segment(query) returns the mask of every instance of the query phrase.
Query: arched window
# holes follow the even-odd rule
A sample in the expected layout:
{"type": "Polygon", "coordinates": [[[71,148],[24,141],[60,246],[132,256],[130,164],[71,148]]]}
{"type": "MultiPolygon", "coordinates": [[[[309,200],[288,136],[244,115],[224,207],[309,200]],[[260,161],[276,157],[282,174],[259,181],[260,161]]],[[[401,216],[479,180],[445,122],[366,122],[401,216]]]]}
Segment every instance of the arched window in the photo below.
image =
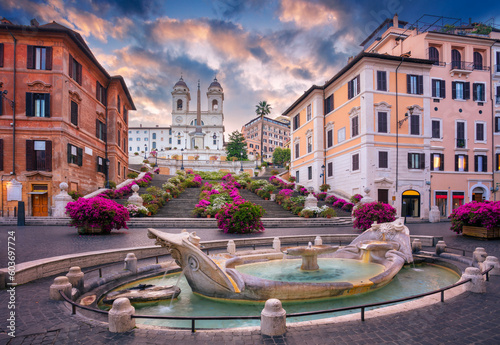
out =
{"type": "Polygon", "coordinates": [[[434,61],[434,64],[439,64],[439,52],[437,48],[435,47],[429,47],[429,60],[434,61]]]}
{"type": "Polygon", "coordinates": [[[212,103],[212,109],[213,111],[217,111],[218,109],[218,102],[217,100],[213,100],[212,103]]]}
{"type": "MultiPolygon", "coordinates": [[[[196,126],[197,124],[197,119],[193,120],[192,120],[190,124],[192,126],[196,126]]],[[[204,126],[204,122],[202,120],[201,122],[201,126],[204,126]]]]}
{"type": "Polygon", "coordinates": [[[153,133],[152,135],[152,139],[156,139],[156,133],[153,133]]]}
{"type": "Polygon", "coordinates": [[[180,98],[178,101],[177,99],[177,110],[182,110],[183,106],[183,102],[180,98]]]}
{"type": "Polygon", "coordinates": [[[474,52],[473,55],[474,69],[481,70],[483,69],[483,58],[480,52],[474,52]]]}
{"type": "Polygon", "coordinates": [[[461,55],[459,51],[455,49],[453,49],[452,52],[452,69],[462,69],[461,66],[462,65],[461,60],[461,55]]]}

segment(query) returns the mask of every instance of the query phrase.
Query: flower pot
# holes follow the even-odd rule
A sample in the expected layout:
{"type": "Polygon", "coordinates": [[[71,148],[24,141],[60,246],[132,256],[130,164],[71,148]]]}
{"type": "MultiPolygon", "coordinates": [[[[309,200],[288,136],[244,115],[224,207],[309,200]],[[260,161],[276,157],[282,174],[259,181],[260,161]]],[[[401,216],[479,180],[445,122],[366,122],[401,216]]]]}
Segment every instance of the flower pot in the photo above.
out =
{"type": "Polygon", "coordinates": [[[265,200],[269,200],[269,198],[265,198],[265,200]]]}
{"type": "Polygon", "coordinates": [[[468,226],[463,226],[462,233],[467,236],[482,238],[491,239],[500,237],[500,227],[496,227],[489,230],[488,229],[484,227],[468,226]]]}
{"type": "Polygon", "coordinates": [[[93,227],[89,226],[85,226],[83,227],[78,227],[78,234],[99,234],[104,233],[102,230],[101,226],[93,227]]]}
{"type": "Polygon", "coordinates": [[[326,219],[327,218],[330,219],[331,217],[331,215],[327,215],[326,219]]]}
{"type": "Polygon", "coordinates": [[[209,214],[208,213],[207,218],[211,218],[211,215],[209,214]]]}

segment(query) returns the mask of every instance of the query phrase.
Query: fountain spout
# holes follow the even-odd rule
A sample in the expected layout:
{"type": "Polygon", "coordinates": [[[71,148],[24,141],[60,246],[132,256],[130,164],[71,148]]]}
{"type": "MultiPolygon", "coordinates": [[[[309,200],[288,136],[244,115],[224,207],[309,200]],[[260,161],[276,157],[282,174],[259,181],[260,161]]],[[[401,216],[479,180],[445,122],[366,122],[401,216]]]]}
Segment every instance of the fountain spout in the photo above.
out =
{"type": "Polygon", "coordinates": [[[317,261],[318,254],[319,255],[334,252],[338,249],[338,246],[329,246],[323,245],[317,246],[313,246],[310,241],[307,246],[303,246],[295,247],[287,249],[284,253],[288,255],[297,256],[302,256],[302,261],[301,270],[309,271],[318,270],[319,268],[317,261]]]}

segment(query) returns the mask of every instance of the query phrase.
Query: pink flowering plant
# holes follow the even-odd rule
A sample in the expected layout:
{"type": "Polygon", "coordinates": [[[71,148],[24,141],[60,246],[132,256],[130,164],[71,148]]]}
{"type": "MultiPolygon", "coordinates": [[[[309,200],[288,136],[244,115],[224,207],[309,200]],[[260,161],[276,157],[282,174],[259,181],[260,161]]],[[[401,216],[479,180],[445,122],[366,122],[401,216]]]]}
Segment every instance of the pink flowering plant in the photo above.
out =
{"type": "Polygon", "coordinates": [[[224,233],[237,233],[244,234],[264,231],[264,227],[261,220],[264,212],[263,208],[260,206],[247,201],[245,201],[239,204],[234,204],[227,203],[221,208],[215,216],[218,227],[224,231],[224,233]]]}
{"type": "Polygon", "coordinates": [[[356,194],[350,198],[351,203],[355,204],[359,202],[363,197],[361,194],[356,194]]]}
{"type": "Polygon", "coordinates": [[[486,201],[482,202],[472,202],[463,205],[454,210],[449,217],[451,220],[452,225],[450,229],[458,234],[462,233],[463,226],[469,226],[484,227],[489,230],[500,226],[500,201],[493,202],[491,201],[486,201]]]}
{"type": "Polygon", "coordinates": [[[112,200],[100,197],[94,197],[92,198],[81,198],[73,202],[69,202],[66,206],[66,212],[69,216],[71,218],[70,225],[78,228],[79,233],[85,233],[85,230],[89,228],[100,228],[103,233],[109,233],[114,229],[118,230],[122,228],[128,229],[126,222],[130,219],[128,209],[112,200]]]}
{"type": "Polygon", "coordinates": [[[354,228],[365,230],[370,228],[375,220],[379,223],[391,222],[395,220],[396,210],[391,205],[379,202],[373,202],[371,203],[362,204],[354,210],[352,214],[355,219],[353,225],[354,228]]]}

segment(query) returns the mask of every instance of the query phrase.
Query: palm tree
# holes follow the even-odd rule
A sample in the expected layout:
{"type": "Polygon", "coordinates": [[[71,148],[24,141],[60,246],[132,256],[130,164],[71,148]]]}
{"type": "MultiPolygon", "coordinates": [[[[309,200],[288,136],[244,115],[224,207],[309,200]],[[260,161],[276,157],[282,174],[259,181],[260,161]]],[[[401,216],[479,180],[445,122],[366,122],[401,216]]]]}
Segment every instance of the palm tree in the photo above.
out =
{"type": "Polygon", "coordinates": [[[264,123],[263,119],[265,115],[269,115],[271,111],[271,105],[266,102],[268,101],[260,101],[258,105],[256,105],[256,112],[258,116],[259,114],[261,121],[261,133],[260,137],[261,137],[260,150],[260,154],[261,166],[263,162],[263,131],[264,123]]]}

